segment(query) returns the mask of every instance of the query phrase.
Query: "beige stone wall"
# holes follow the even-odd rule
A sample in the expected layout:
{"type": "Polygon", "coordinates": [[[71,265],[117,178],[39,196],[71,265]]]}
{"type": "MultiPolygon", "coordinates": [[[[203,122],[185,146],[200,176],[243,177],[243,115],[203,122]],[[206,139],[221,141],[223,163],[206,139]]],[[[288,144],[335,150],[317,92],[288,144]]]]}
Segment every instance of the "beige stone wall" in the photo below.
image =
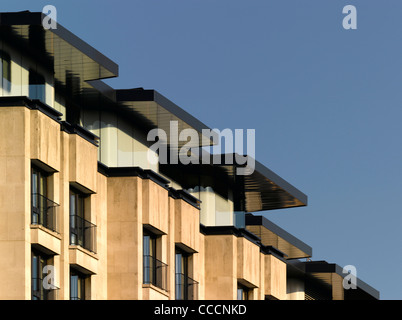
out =
{"type": "Polygon", "coordinates": [[[30,224],[30,216],[25,213],[30,211],[30,189],[28,181],[30,181],[30,161],[29,157],[30,147],[30,112],[25,107],[0,108],[0,135],[1,139],[0,148],[0,201],[1,205],[0,218],[0,255],[4,258],[0,259],[0,289],[0,299],[30,299],[30,269],[25,267],[30,265],[31,256],[30,247],[30,229],[26,227],[30,224]]]}
{"type": "Polygon", "coordinates": [[[271,296],[272,298],[280,300],[287,300],[286,289],[286,263],[272,255],[264,255],[265,267],[264,266],[265,284],[265,295],[271,296]]]}
{"type": "Polygon", "coordinates": [[[237,262],[235,261],[237,264],[237,279],[241,281],[245,281],[248,286],[253,287],[260,287],[260,248],[254,243],[243,237],[239,237],[237,240],[237,262]]]}
{"type": "Polygon", "coordinates": [[[87,141],[76,134],[71,134],[73,135],[69,135],[70,142],[69,147],[69,162],[70,182],[75,182],[84,187],[92,191],[96,190],[97,161],[97,147],[87,141]]]}
{"type": "Polygon", "coordinates": [[[282,300],[286,300],[286,263],[272,255],[261,253],[258,245],[244,237],[237,237],[234,235],[205,235],[204,240],[205,269],[203,273],[205,282],[205,299],[226,299],[231,300],[237,298],[237,287],[238,283],[249,289],[249,299],[256,300],[262,300],[267,297],[282,300]]]}
{"type": "Polygon", "coordinates": [[[174,226],[175,224],[174,235],[174,242],[182,244],[190,248],[195,251],[200,251],[200,231],[199,233],[200,225],[200,211],[196,208],[184,201],[180,199],[176,199],[173,203],[171,201],[170,203],[173,208],[175,213],[174,226]]]}
{"type": "Polygon", "coordinates": [[[120,178],[109,177],[107,180],[107,219],[108,223],[107,234],[107,249],[108,299],[142,299],[142,279],[143,275],[142,266],[142,249],[143,245],[142,234],[142,196],[140,191],[142,188],[142,179],[135,177],[118,177],[120,178]]]}
{"type": "Polygon", "coordinates": [[[169,197],[167,190],[149,179],[142,179],[138,177],[108,177],[107,181],[108,185],[107,205],[108,219],[108,240],[107,244],[108,250],[108,299],[175,299],[175,253],[176,245],[184,245],[192,252],[190,276],[195,280],[202,283],[202,275],[199,271],[199,265],[203,263],[203,248],[201,244],[201,234],[199,230],[199,210],[182,200],[169,197]],[[157,258],[167,265],[167,291],[148,284],[143,284],[143,227],[158,234],[158,247],[157,258]]]}
{"type": "Polygon", "coordinates": [[[205,271],[204,276],[205,294],[205,299],[210,300],[218,300],[222,299],[227,300],[235,300],[237,296],[237,253],[237,238],[233,235],[206,235],[204,239],[205,271]]]}
{"type": "Polygon", "coordinates": [[[142,187],[139,193],[142,194],[142,203],[143,209],[142,223],[146,225],[150,225],[164,233],[168,233],[168,191],[149,179],[142,180],[142,187]]]}
{"type": "Polygon", "coordinates": [[[62,132],[59,123],[37,110],[30,110],[24,106],[19,107],[0,107],[0,132],[4,138],[0,144],[0,203],[2,209],[0,213],[0,254],[8,258],[0,260],[1,273],[0,278],[0,288],[8,288],[0,290],[0,299],[31,299],[31,251],[33,247],[51,256],[51,260],[55,267],[55,285],[60,288],[57,295],[59,299],[69,299],[70,265],[73,264],[93,275],[88,283],[88,291],[93,295],[86,298],[107,298],[105,291],[97,290],[97,286],[106,289],[106,268],[99,265],[106,265],[106,199],[106,178],[97,173],[97,147],[79,136],[62,132]],[[78,182],[85,188],[100,193],[87,198],[90,203],[87,219],[95,223],[100,222],[102,227],[97,230],[99,253],[90,253],[83,248],[74,249],[69,246],[69,193],[70,183],[78,182]],[[38,225],[31,225],[31,167],[32,161],[53,172],[48,179],[48,198],[57,203],[57,233],[38,225]],[[97,189],[97,179],[101,188],[97,189]],[[99,263],[99,256],[103,261],[99,263]],[[96,277],[104,279],[99,281],[96,277]]]}
{"type": "Polygon", "coordinates": [[[203,235],[200,231],[200,210],[183,200],[170,197],[168,190],[151,180],[138,177],[106,177],[97,171],[97,146],[77,135],[61,131],[59,123],[37,110],[22,107],[0,108],[0,136],[5,137],[0,145],[0,201],[2,209],[0,213],[0,253],[9,258],[0,260],[0,290],[0,299],[31,299],[31,251],[32,245],[51,254],[53,263],[57,270],[55,283],[59,288],[58,299],[69,299],[70,267],[74,267],[90,276],[87,281],[88,299],[175,299],[175,249],[179,247],[191,253],[189,276],[198,282],[198,299],[236,299],[238,282],[251,287],[250,298],[263,300],[266,294],[279,299],[286,299],[286,264],[275,257],[260,253],[259,246],[246,238],[233,235],[203,235]],[[31,161],[38,161],[52,171],[49,181],[49,197],[58,204],[58,231],[54,233],[40,226],[31,225],[31,161]],[[89,195],[86,201],[86,219],[96,225],[97,243],[96,253],[92,253],[78,246],[70,246],[69,213],[69,191],[71,185],[78,186],[89,195]],[[158,259],[167,264],[167,291],[143,283],[143,227],[157,231],[159,248],[158,259]]]}
{"type": "Polygon", "coordinates": [[[97,227],[97,257],[98,259],[97,274],[92,276],[92,285],[94,289],[91,292],[91,298],[95,300],[104,300],[108,298],[107,293],[108,284],[107,280],[108,276],[107,263],[107,250],[108,246],[107,239],[108,224],[107,207],[107,178],[103,175],[97,172],[96,189],[97,193],[91,196],[91,220],[97,227]]]}

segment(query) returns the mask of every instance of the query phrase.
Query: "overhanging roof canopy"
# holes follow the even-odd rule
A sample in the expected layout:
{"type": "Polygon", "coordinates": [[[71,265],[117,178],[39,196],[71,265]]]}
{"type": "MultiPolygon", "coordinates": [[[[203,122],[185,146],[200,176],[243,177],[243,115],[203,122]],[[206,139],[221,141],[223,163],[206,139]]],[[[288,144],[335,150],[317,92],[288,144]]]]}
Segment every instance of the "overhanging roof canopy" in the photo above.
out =
{"type": "Polygon", "coordinates": [[[126,89],[116,90],[116,99],[120,107],[131,113],[141,120],[143,124],[150,129],[157,128],[164,130],[167,136],[167,142],[170,148],[175,148],[170,138],[171,132],[171,122],[177,122],[177,129],[178,134],[186,129],[194,129],[198,134],[198,139],[192,143],[188,141],[177,141],[177,147],[180,148],[185,144],[190,147],[209,146],[213,145],[213,140],[207,136],[203,136],[202,130],[205,129],[211,132],[210,128],[155,90],[145,90],[140,87],[135,89],[126,89]]]}
{"type": "Polygon", "coordinates": [[[90,80],[103,79],[118,76],[118,65],[85,42],[57,23],[57,29],[47,29],[43,28],[42,23],[43,16],[41,12],[34,12],[25,11],[21,12],[0,13],[0,38],[23,52],[29,52],[32,57],[39,63],[54,72],[56,86],[67,91],[71,96],[80,95],[83,89],[86,85],[85,82],[90,80]]]}
{"type": "MultiPolygon", "coordinates": [[[[235,169],[245,167],[245,165],[241,165],[234,163],[228,164],[226,160],[228,155],[212,155],[209,164],[205,164],[200,158],[199,164],[160,164],[159,168],[161,172],[181,184],[184,189],[194,188],[198,186],[205,187],[211,187],[217,192],[225,196],[229,187],[233,192],[233,198],[235,202],[235,211],[253,212],[294,207],[303,206],[307,206],[307,196],[283,179],[260,163],[254,159],[255,167],[253,173],[249,175],[238,175],[235,169]]],[[[251,161],[246,161],[246,163],[251,163],[251,161]]],[[[248,156],[249,160],[253,158],[248,156]]]]}
{"type": "Polygon", "coordinates": [[[255,234],[261,239],[261,243],[266,246],[273,246],[286,254],[288,259],[295,259],[308,258],[312,256],[312,248],[280,227],[264,217],[250,214],[246,214],[245,223],[248,230],[255,234]]]}
{"type": "Polygon", "coordinates": [[[347,274],[343,272],[343,268],[334,263],[329,263],[325,261],[309,261],[305,262],[297,261],[294,263],[288,262],[288,276],[304,277],[307,282],[311,279],[317,281],[330,288],[331,288],[333,298],[338,298],[348,300],[359,300],[374,299],[378,300],[380,297],[380,293],[375,289],[357,277],[356,278],[356,289],[351,288],[347,289],[344,288],[343,283],[344,278],[347,274]]]}

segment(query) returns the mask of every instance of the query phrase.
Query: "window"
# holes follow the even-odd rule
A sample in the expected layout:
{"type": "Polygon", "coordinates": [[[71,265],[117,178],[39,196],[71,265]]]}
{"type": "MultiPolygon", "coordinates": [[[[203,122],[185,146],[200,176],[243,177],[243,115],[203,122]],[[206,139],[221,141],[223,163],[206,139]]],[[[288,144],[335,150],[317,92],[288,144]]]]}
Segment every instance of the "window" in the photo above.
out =
{"type": "Polygon", "coordinates": [[[175,260],[175,296],[176,300],[196,300],[198,296],[198,282],[194,280],[190,277],[192,258],[192,254],[186,252],[176,247],[175,260]]]}
{"type": "Polygon", "coordinates": [[[32,70],[29,70],[29,98],[32,99],[36,99],[41,101],[45,103],[46,99],[45,98],[45,80],[43,76],[36,72],[32,70]]]}
{"type": "Polygon", "coordinates": [[[3,51],[0,50],[0,73],[2,74],[1,81],[1,87],[5,90],[9,92],[11,91],[11,60],[9,55],[3,51]]]}
{"type": "Polygon", "coordinates": [[[249,300],[250,298],[250,289],[240,284],[238,284],[237,291],[237,300],[249,300]]]}
{"type": "Polygon", "coordinates": [[[188,299],[188,289],[187,291],[189,279],[188,274],[188,255],[182,251],[176,250],[175,259],[175,294],[177,300],[184,300],[188,299]]]}
{"type": "Polygon", "coordinates": [[[50,175],[46,172],[32,165],[31,172],[31,205],[32,209],[31,216],[31,223],[35,225],[40,225],[44,227],[53,231],[57,231],[56,210],[57,204],[52,201],[48,198],[48,179],[50,175]]]}
{"type": "Polygon", "coordinates": [[[155,259],[156,255],[156,236],[144,230],[143,241],[143,260],[144,258],[143,265],[144,269],[143,276],[143,282],[147,284],[155,282],[155,277],[156,263],[155,259]]]}
{"type": "Polygon", "coordinates": [[[71,268],[70,273],[70,300],[85,300],[85,286],[86,276],[78,272],[71,268]]]}
{"type": "Polygon", "coordinates": [[[57,288],[53,285],[53,281],[49,278],[53,275],[47,271],[45,267],[49,268],[49,266],[52,266],[52,261],[51,257],[44,254],[38,251],[33,250],[31,254],[31,273],[32,277],[31,286],[31,294],[32,300],[55,300],[56,296],[57,288]]]}
{"type": "Polygon", "coordinates": [[[167,265],[158,259],[157,258],[157,254],[158,244],[160,240],[160,237],[158,237],[154,234],[144,229],[143,240],[143,284],[151,284],[165,290],[167,289],[167,265]]]}
{"type": "Polygon", "coordinates": [[[96,226],[85,219],[86,214],[85,209],[85,203],[89,196],[71,188],[70,191],[70,245],[78,245],[92,252],[96,252],[96,226]]]}
{"type": "Polygon", "coordinates": [[[46,207],[47,191],[47,179],[48,175],[43,171],[35,167],[32,167],[31,175],[31,179],[32,187],[31,185],[32,195],[32,224],[39,224],[43,225],[44,220],[46,217],[46,213],[47,205],[46,207]]]}

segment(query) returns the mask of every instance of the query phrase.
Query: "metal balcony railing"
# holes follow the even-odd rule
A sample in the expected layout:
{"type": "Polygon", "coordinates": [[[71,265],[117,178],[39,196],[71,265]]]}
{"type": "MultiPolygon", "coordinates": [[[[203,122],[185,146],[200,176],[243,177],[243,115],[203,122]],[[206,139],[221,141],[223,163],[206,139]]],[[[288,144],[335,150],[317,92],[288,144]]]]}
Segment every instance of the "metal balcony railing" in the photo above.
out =
{"type": "Polygon", "coordinates": [[[175,276],[175,296],[176,300],[198,300],[198,282],[192,279],[184,274],[180,273],[176,273],[175,276]]]}
{"type": "Polygon", "coordinates": [[[143,255],[143,284],[151,284],[164,290],[167,291],[167,265],[154,257],[149,255],[143,255]]]}
{"type": "Polygon", "coordinates": [[[36,225],[40,225],[52,231],[59,233],[58,221],[57,216],[57,208],[59,205],[42,195],[38,193],[33,193],[31,196],[31,224],[36,225]]]}
{"type": "Polygon", "coordinates": [[[75,215],[70,215],[70,245],[78,245],[96,254],[97,247],[96,246],[97,241],[96,240],[96,225],[90,222],[79,216],[75,215]]]}
{"type": "Polygon", "coordinates": [[[58,300],[59,288],[51,284],[47,284],[46,289],[45,288],[42,278],[32,278],[32,300],[58,300]]]}

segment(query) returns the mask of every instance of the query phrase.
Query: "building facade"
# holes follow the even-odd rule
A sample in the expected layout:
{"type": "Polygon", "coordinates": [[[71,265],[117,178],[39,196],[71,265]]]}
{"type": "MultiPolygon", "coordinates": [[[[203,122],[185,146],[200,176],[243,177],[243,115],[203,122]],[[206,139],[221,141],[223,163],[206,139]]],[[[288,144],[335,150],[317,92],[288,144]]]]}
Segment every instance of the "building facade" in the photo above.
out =
{"type": "Polygon", "coordinates": [[[147,137],[150,130],[157,128],[164,130],[169,138],[163,142],[172,157],[185,142],[171,140],[172,121],[180,131],[191,128],[200,137],[198,148],[213,145],[215,138],[206,136],[203,129],[210,129],[155,90],[133,89],[112,89],[101,80],[118,76],[118,65],[58,24],[56,29],[43,29],[41,12],[0,13],[0,56],[1,60],[0,121],[1,140],[0,145],[0,254],[0,299],[66,300],[147,299],[177,300],[218,299],[232,300],[379,299],[379,292],[357,278],[357,288],[346,290],[343,281],[345,276],[339,266],[322,261],[311,261],[312,251],[310,247],[257,213],[268,210],[307,206],[307,196],[254,159],[255,166],[249,175],[236,175],[236,169],[245,167],[229,161],[230,155],[218,155],[222,161],[205,163],[175,164],[150,161],[161,157],[147,137]]]}

